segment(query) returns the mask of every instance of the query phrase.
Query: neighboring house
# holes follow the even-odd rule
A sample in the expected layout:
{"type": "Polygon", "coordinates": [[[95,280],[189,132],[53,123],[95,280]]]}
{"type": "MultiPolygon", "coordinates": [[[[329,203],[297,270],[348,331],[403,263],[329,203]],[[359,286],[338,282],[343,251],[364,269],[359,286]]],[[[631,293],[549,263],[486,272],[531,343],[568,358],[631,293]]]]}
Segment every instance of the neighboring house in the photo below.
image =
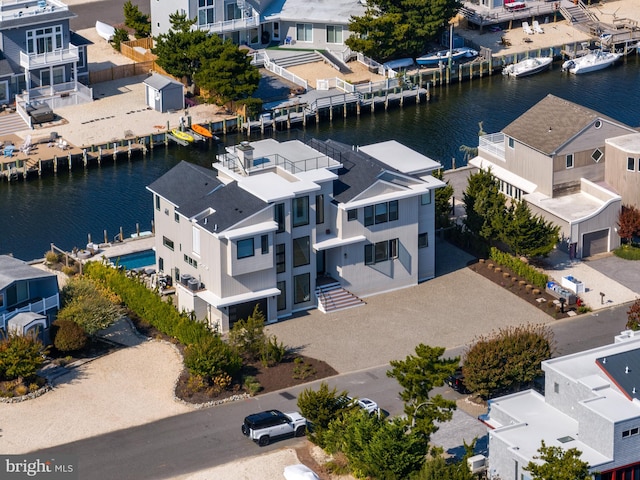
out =
{"type": "MultiPolygon", "coordinates": [[[[640,190],[629,191],[629,198],[621,196],[610,180],[623,177],[620,171],[605,167],[609,153],[608,140],[637,133],[636,129],[594,111],[552,95],[548,95],[497,134],[484,135],[480,138],[477,157],[469,161],[470,165],[491,171],[499,182],[501,191],[508,197],[527,201],[533,212],[560,226],[561,247],[573,257],[581,258],[615,249],[621,244],[615,228],[622,203],[637,201],[640,190]]],[[[617,153],[617,158],[624,154],[626,159],[626,153],[617,153]]]]}
{"type": "Polygon", "coordinates": [[[92,91],[79,82],[88,75],[86,39],[70,31],[68,22],[76,16],[64,3],[56,0],[17,0],[9,2],[0,2],[0,45],[3,55],[0,61],[0,104],[11,104],[16,100],[17,106],[21,107],[23,115],[27,105],[39,105],[45,103],[52,109],[62,106],[88,102],[92,101],[92,91]]]}
{"type": "Polygon", "coordinates": [[[48,342],[48,330],[60,306],[58,283],[56,275],[39,269],[29,265],[25,262],[6,255],[0,255],[0,331],[4,334],[11,332],[16,332],[20,334],[37,333],[43,341],[48,342]]]}
{"type": "Polygon", "coordinates": [[[169,15],[177,12],[184,13],[191,19],[197,19],[196,28],[219,35],[224,39],[230,38],[236,45],[247,45],[253,48],[263,48],[275,43],[303,49],[323,49],[339,51],[345,50],[344,41],[349,35],[348,24],[351,16],[359,16],[364,14],[366,7],[358,0],[333,0],[329,2],[312,2],[301,0],[179,0],[171,2],[152,1],[150,5],[153,37],[167,33],[171,27],[169,15]]]}
{"type": "Polygon", "coordinates": [[[632,206],[640,209],[640,133],[634,133],[613,138],[607,139],[605,150],[607,160],[605,164],[605,176],[607,183],[621,195],[623,200],[623,205],[632,206]]]}
{"type": "Polygon", "coordinates": [[[626,331],[615,338],[614,344],[545,361],[541,363],[545,376],[545,395],[530,390],[489,400],[489,413],[483,418],[489,427],[489,478],[528,480],[532,476],[523,468],[537,455],[543,439],[547,446],[566,449],[575,448],[581,452],[581,460],[588,463],[597,480],[640,479],[640,352],[640,332],[626,331]]]}
{"type": "Polygon", "coordinates": [[[325,311],[360,304],[358,297],[408,287],[435,276],[435,190],[445,184],[430,175],[440,164],[394,141],[354,148],[336,142],[312,140],[308,145],[296,140],[280,143],[270,138],[229,148],[213,166],[213,170],[183,162],[147,187],[153,194],[157,265],[158,271],[170,275],[176,284],[177,306],[180,310],[194,311],[198,319],[207,319],[211,326],[226,333],[237,320],[248,317],[257,303],[270,323],[298,311],[318,307],[325,311]]]}

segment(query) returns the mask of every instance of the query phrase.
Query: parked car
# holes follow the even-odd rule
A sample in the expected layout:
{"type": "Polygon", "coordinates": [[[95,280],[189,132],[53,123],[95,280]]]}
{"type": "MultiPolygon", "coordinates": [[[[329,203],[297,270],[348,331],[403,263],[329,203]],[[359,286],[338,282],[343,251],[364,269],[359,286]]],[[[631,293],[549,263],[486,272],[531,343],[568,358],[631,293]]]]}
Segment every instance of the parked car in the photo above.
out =
{"type": "Polygon", "coordinates": [[[304,435],[306,431],[307,420],[298,412],[287,413],[283,413],[278,410],[269,410],[249,415],[245,418],[241,428],[243,434],[251,439],[260,446],[265,446],[269,444],[272,438],[287,436],[294,436],[298,437],[304,435]]]}
{"type": "Polygon", "coordinates": [[[462,368],[458,368],[453,375],[446,378],[446,383],[454,390],[460,393],[465,394],[471,393],[466,386],[464,382],[464,375],[462,371],[462,368]]]}
{"type": "Polygon", "coordinates": [[[378,404],[374,401],[368,398],[359,398],[355,399],[347,395],[348,403],[351,404],[357,405],[369,413],[373,414],[378,412],[378,404]]]}

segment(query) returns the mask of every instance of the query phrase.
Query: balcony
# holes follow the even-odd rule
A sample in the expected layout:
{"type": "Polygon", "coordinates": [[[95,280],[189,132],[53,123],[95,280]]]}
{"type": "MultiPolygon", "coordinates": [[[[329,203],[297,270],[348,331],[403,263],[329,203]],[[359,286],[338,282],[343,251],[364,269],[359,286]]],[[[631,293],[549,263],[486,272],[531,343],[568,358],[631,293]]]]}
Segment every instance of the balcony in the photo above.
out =
{"type": "Polygon", "coordinates": [[[251,8],[251,14],[242,18],[229,20],[220,22],[216,22],[211,24],[199,25],[199,28],[204,31],[211,33],[221,34],[247,30],[253,28],[257,28],[260,24],[260,14],[255,10],[251,8]]]}
{"type": "Polygon", "coordinates": [[[44,298],[34,302],[12,311],[3,313],[0,314],[0,329],[6,330],[6,325],[7,321],[22,312],[32,312],[40,314],[44,314],[49,310],[55,308],[59,308],[60,304],[59,297],[59,293],[50,297],[44,298]]]}
{"type": "Polygon", "coordinates": [[[33,70],[53,66],[79,62],[79,50],[77,46],[73,45],[69,45],[69,47],[67,48],[41,54],[28,54],[24,52],[20,52],[20,66],[26,70],[33,70]]]}
{"type": "Polygon", "coordinates": [[[479,154],[483,151],[487,152],[497,159],[504,160],[505,156],[504,133],[495,133],[486,135],[480,137],[479,142],[479,154]]]}

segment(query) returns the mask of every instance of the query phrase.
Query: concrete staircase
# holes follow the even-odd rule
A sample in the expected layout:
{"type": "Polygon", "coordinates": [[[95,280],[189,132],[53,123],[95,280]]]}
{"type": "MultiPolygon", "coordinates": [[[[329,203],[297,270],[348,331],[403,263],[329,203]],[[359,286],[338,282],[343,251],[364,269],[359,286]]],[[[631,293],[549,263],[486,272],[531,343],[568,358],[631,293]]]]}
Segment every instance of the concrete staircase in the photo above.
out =
{"type": "Polygon", "coordinates": [[[0,115],[0,135],[7,135],[30,128],[18,113],[13,113],[9,114],[0,115]]]}
{"type": "Polygon", "coordinates": [[[276,57],[270,59],[279,66],[284,68],[288,68],[294,66],[317,62],[323,60],[322,56],[315,52],[300,52],[302,53],[297,53],[290,56],[276,57]]]}
{"type": "Polygon", "coordinates": [[[343,288],[341,286],[337,281],[333,283],[328,283],[317,287],[315,291],[318,302],[318,308],[322,313],[327,313],[365,305],[364,301],[355,295],[343,288]]]}

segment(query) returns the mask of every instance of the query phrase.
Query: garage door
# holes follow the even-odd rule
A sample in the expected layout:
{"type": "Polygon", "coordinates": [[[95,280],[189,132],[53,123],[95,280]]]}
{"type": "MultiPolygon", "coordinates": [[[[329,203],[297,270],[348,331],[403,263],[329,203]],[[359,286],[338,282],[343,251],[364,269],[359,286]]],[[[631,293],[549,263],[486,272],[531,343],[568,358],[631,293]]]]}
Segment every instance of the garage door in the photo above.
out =
{"type": "Polygon", "coordinates": [[[588,257],[599,253],[603,253],[608,251],[608,229],[599,231],[593,232],[583,235],[583,257],[588,257]]]}

